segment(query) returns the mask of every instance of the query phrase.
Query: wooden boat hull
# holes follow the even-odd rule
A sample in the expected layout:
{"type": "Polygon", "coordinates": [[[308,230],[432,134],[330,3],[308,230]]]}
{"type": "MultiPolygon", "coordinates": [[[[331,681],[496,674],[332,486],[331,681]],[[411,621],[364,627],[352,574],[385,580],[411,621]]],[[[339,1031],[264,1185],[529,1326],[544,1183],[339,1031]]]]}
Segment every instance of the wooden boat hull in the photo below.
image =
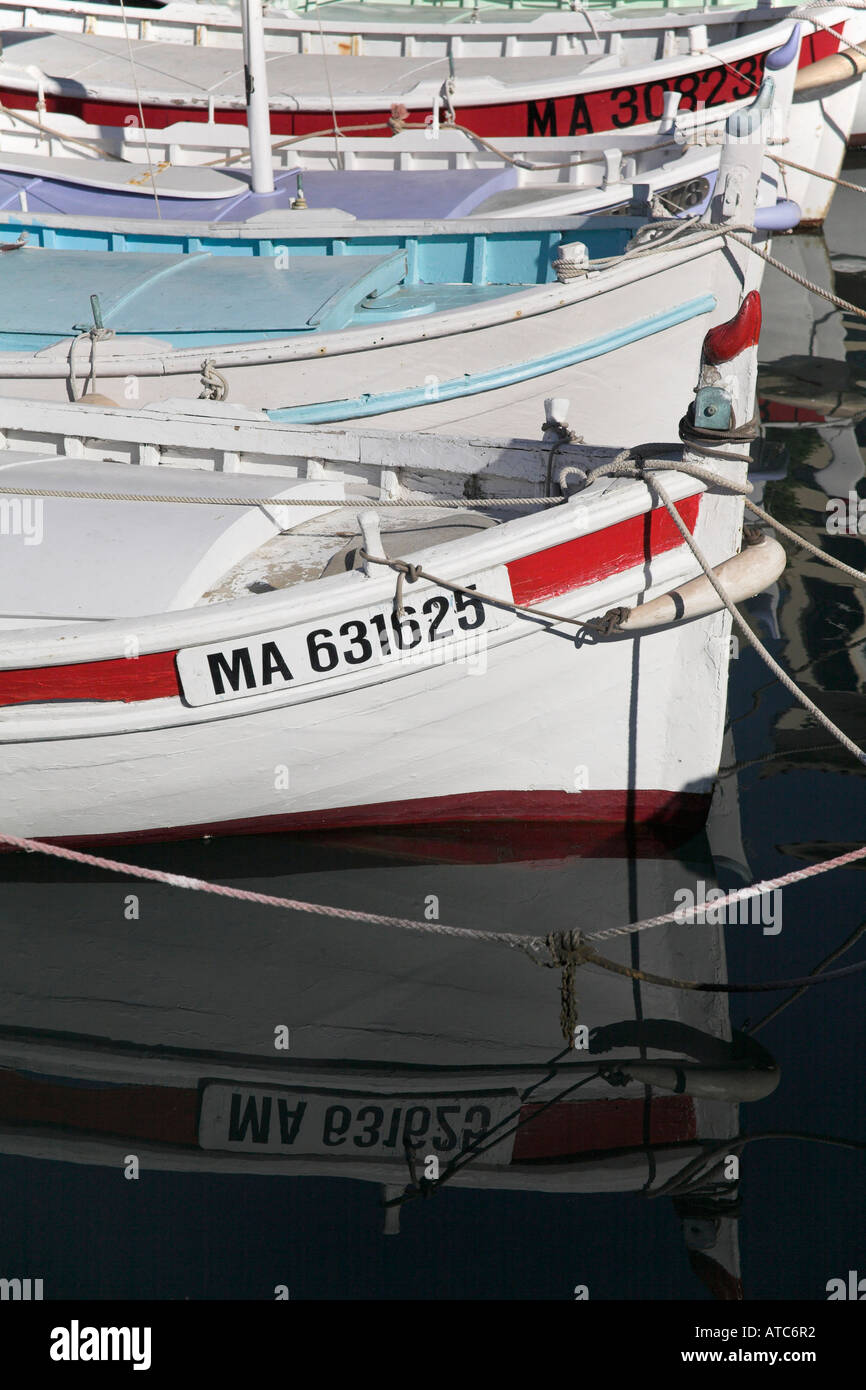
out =
{"type": "MultiPolygon", "coordinates": [[[[482,137],[526,138],[621,132],[658,133],[665,92],[679,91],[682,113],[694,112],[698,123],[725,118],[733,105],[751,99],[759,84],[768,52],[789,37],[790,21],[762,27],[724,18],[734,37],[709,50],[681,18],[679,38],[667,15],[616,22],[635,51],[634,62],[621,66],[611,20],[600,31],[609,48],[598,71],[575,72],[565,56],[542,59],[473,58],[460,66],[453,100],[458,120],[482,137]],[[662,39],[668,46],[669,57],[656,56],[662,39]]],[[[70,76],[81,58],[63,35],[18,40],[0,66],[0,98],[7,110],[3,124],[15,130],[14,112],[43,112],[39,120],[53,131],[113,145],[138,143],[137,157],[146,157],[136,93],[127,85],[125,48],[117,40],[83,38],[96,47],[76,82],[70,76]],[[37,80],[29,69],[46,65],[45,79],[37,80]]],[[[311,80],[312,54],[300,69],[292,56],[272,60],[271,133],[288,140],[329,129],[336,112],[341,128],[356,136],[386,134],[395,102],[409,120],[422,123],[437,103],[439,89],[449,76],[448,58],[413,63],[390,58],[344,59],[332,72],[311,80]],[[350,63],[358,64],[356,74],[343,80],[350,63]]],[[[173,126],[181,108],[186,122],[229,133],[243,122],[244,90],[236,60],[204,70],[197,88],[194,67],[181,46],[170,63],[167,47],[162,49],[163,85],[140,92],[149,145],[160,130],[173,126]]],[[[815,94],[804,93],[792,112],[786,152],[794,162],[830,175],[838,174],[857,103],[857,82],[815,94]]],[[[806,223],[823,221],[832,193],[832,183],[788,170],[789,196],[800,205],[806,223]]],[[[810,63],[837,50],[838,40],[821,29],[805,38],[800,62],[810,63]]],[[[866,39],[866,16],[840,8],[838,21],[854,41],[866,39]]],[[[585,62],[586,39],[581,39],[574,61],[585,62]]],[[[716,32],[709,16],[705,32],[716,32]]]]}
{"type": "MultiPolygon", "coordinates": [[[[538,400],[546,396],[568,397],[576,430],[601,445],[645,438],[676,438],[677,423],[693,387],[698,343],[709,327],[732,317],[743,290],[758,286],[764,264],[743,247],[718,238],[687,249],[634,260],[565,284],[541,285],[474,305],[334,331],[250,342],[220,343],[218,335],[195,346],[172,346],[150,330],[147,338],[126,334],[94,344],[95,389],[120,404],[130,401],[143,405],[171,398],[195,399],[202,393],[202,367],[207,360],[226,379],[231,403],[267,409],[282,422],[323,424],[361,419],[393,429],[536,437],[540,428],[538,400]],[[640,389],[622,389],[622,383],[639,381],[640,389]]],[[[59,338],[55,346],[0,351],[0,395],[64,401],[72,394],[69,339],[59,338]]],[[[87,293],[100,292],[98,258],[79,252],[73,283],[81,283],[81,311],[87,313],[87,293]]],[[[80,346],[74,362],[75,392],[80,394],[90,363],[90,342],[80,346]]],[[[16,256],[52,256],[25,248],[16,256]]]]}
{"type": "MultiPolygon", "coordinates": [[[[572,629],[556,629],[506,612],[482,625],[471,609],[451,645],[383,665],[350,667],[340,658],[329,676],[299,675],[307,659],[317,670],[317,654],[287,656],[293,636],[311,622],[329,639],[358,613],[393,602],[393,575],[383,570],[369,577],[357,571],[236,605],[220,603],[165,617],[6,632],[0,647],[0,766],[5,790],[1,826],[14,834],[88,840],[471,820],[647,822],[695,828],[705,816],[721,747],[730,623],[724,612],[636,639],[576,643],[572,629]],[[293,668],[278,690],[257,668],[275,642],[293,668]]],[[[572,504],[441,547],[427,567],[516,600],[587,618],[675,587],[695,573],[695,563],[666,512],[649,512],[646,488],[637,483],[610,491],[599,485],[572,504]]],[[[741,504],[736,498],[702,495],[701,486],[678,474],[673,486],[682,514],[715,564],[738,547],[741,504]]],[[[55,507],[77,505],[46,500],[45,527],[66,527],[55,507]]],[[[426,584],[411,595],[414,612],[423,613],[426,584]]]]}

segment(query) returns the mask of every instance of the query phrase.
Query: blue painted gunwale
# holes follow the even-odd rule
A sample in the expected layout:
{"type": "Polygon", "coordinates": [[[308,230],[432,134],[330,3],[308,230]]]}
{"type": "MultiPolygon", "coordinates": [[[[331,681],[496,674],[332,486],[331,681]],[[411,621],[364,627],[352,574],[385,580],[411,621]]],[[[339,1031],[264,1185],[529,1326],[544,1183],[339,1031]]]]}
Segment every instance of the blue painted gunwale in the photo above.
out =
{"type": "Polygon", "coordinates": [[[625,328],[541,357],[480,373],[468,374],[437,385],[431,397],[429,385],[303,406],[278,408],[266,412],[272,421],[290,424],[322,424],[374,416],[488,392],[548,374],[590,359],[602,356],[712,311],[718,306],[715,296],[707,293],[658,314],[636,321],[625,328]]]}

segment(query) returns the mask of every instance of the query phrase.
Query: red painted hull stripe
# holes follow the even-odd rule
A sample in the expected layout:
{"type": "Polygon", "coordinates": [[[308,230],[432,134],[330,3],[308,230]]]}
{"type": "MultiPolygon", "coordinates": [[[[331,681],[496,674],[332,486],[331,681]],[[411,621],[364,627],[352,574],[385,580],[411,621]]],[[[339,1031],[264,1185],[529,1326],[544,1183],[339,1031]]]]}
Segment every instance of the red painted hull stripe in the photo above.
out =
{"type": "Polygon", "coordinates": [[[175,661],[176,652],[147,653],[136,657],[49,667],[0,671],[0,705],[65,701],[110,701],[135,702],[179,695],[179,687],[175,661]]]}
{"type": "MultiPolygon", "coordinates": [[[[651,512],[628,519],[615,525],[509,563],[508,568],[515,602],[522,604],[540,603],[582,586],[596,582],[675,548],[683,543],[680,533],[666,510],[658,507],[651,512]]],[[[690,530],[694,529],[699,511],[701,493],[676,503],[679,514],[690,530]]]]}
{"type": "MultiPolygon", "coordinates": [[[[755,54],[728,66],[712,66],[669,79],[616,87],[600,92],[575,93],[538,101],[526,100],[478,106],[460,106],[459,121],[483,136],[560,136],[620,130],[661,119],[664,94],[670,90],[681,91],[681,111],[710,108],[753,96],[762,78],[767,53],[755,54]]],[[[137,124],[140,109],[134,104],[78,96],[45,94],[45,108],[48,112],[69,114],[96,125],[122,127],[130,116],[137,124]]],[[[273,136],[306,135],[329,127],[329,113],[316,111],[272,111],[269,121],[273,136]]],[[[164,129],[178,120],[204,122],[210,118],[205,107],[180,105],[147,104],[141,109],[149,129],[164,129]]],[[[839,50],[839,38],[823,30],[803,39],[798,65],[801,69],[839,50]]],[[[390,108],[375,111],[339,111],[340,125],[361,127],[352,133],[362,137],[367,126],[371,135],[380,135],[390,116],[390,108]]],[[[35,110],[38,95],[0,86],[0,100],[8,109],[35,110]]],[[[242,109],[216,107],[212,116],[217,123],[243,125],[245,118],[242,109]]],[[[844,21],[832,27],[841,32],[844,21]]]]}
{"type": "Polygon", "coordinates": [[[798,66],[800,70],[821,59],[839,51],[840,43],[838,35],[842,33],[845,20],[831,26],[835,33],[831,33],[826,30],[820,30],[802,38],[798,66]]]}
{"type": "MultiPolygon", "coordinates": [[[[644,1141],[645,1104],[642,1099],[611,1099],[558,1104],[550,1107],[535,1119],[530,1117],[543,1107],[539,1104],[524,1105],[520,1119],[529,1122],[516,1132],[512,1159],[514,1163],[575,1154],[596,1150],[639,1147],[644,1141]]],[[[649,1142],[656,1144],[670,1144],[692,1140],[698,1134],[693,1100],[686,1096],[654,1096],[649,1107],[649,1142]]]]}
{"type": "MultiPolygon", "coordinates": [[[[7,1125],[37,1125],[185,1147],[197,1147],[198,1089],[127,1084],[101,1086],[97,1081],[85,1087],[66,1084],[60,1079],[23,1076],[13,1071],[0,1071],[0,1121],[7,1125]]],[[[540,1105],[523,1106],[520,1119],[530,1121],[516,1133],[512,1163],[560,1157],[596,1150],[640,1147],[644,1142],[645,1105],[642,1098],[558,1103],[533,1120],[540,1105]]],[[[654,1097],[650,1107],[650,1143],[670,1144],[692,1140],[697,1135],[693,1101],[689,1097],[654,1097]]]]}
{"type": "Polygon", "coordinates": [[[89,846],[201,838],[206,835],[221,836],[404,826],[485,823],[557,824],[561,843],[564,825],[591,826],[591,836],[604,839],[605,826],[621,847],[624,828],[652,825],[657,833],[664,831],[675,838],[697,833],[705,823],[710,801],[709,794],[653,789],[586,790],[581,792],[547,791],[490,791],[316,810],[156,828],[144,830],[61,836],[45,833],[39,837],[56,844],[89,846]]]}
{"type": "MultiPolygon", "coordinates": [[[[568,136],[626,129],[662,119],[664,94],[672,90],[681,92],[681,111],[709,108],[753,97],[762,79],[767,53],[757,53],[728,66],[712,65],[676,77],[629,85],[618,84],[604,91],[572,92],[557,97],[458,107],[458,120],[483,136],[568,136]]],[[[47,112],[69,114],[96,125],[122,127],[129,117],[140,120],[135,102],[107,100],[76,95],[45,94],[47,112]]],[[[331,118],[327,111],[271,110],[270,126],[273,136],[305,135],[331,127],[331,118]]],[[[203,122],[209,120],[207,106],[151,103],[142,107],[148,129],[163,129],[179,120],[203,122]]],[[[371,135],[381,136],[391,114],[390,104],[378,110],[339,110],[340,126],[360,127],[351,133],[357,138],[369,126],[371,135]]],[[[7,108],[36,110],[37,94],[0,87],[0,99],[7,108]]],[[[241,107],[215,107],[214,118],[218,123],[243,125],[246,117],[241,107]]],[[[815,52],[823,56],[832,49],[817,43],[815,52]]],[[[429,105],[415,109],[416,119],[428,110],[429,105]]]]}
{"type": "MultiPolygon", "coordinates": [[[[682,543],[680,535],[666,511],[659,509],[630,519],[583,537],[536,553],[507,565],[516,602],[525,604],[537,603],[639,564],[651,554],[658,555],[682,543]]],[[[0,705],[70,701],[106,701],[135,702],[179,696],[180,689],[175,660],[176,650],[103,661],[0,671],[0,705]]],[[[691,530],[696,523],[700,501],[700,493],[678,504],[678,511],[691,530]]]]}

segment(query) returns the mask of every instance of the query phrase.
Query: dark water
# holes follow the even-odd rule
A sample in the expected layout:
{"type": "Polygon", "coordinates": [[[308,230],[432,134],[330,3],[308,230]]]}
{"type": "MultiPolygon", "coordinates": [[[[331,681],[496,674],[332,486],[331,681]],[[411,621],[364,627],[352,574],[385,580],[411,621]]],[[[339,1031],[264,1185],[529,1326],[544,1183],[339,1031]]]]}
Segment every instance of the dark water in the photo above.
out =
{"type": "MultiPolygon", "coordinates": [[[[96,1087],[86,1068],[71,1084],[65,1061],[85,1035],[139,1046],[140,1088],[165,1096],[172,1064],[159,1049],[186,1049],[207,1077],[210,1053],[273,1059],[274,1027],[291,1029],[290,1057],[340,1066],[363,1061],[455,1066],[540,1064],[560,1050],[558,975],[494,949],[269,911],[15,856],[0,857],[0,1047],[7,1068],[12,1044],[29,1102],[4,1091],[0,1116],[0,1275],[43,1278],[46,1298],[270,1299],[281,1284],[297,1299],[571,1299],[578,1284],[595,1300],[711,1298],[693,1270],[671,1199],[646,1197],[643,1177],[622,1193],[585,1190],[604,1185],[605,1155],[594,1165],[597,1181],[544,1192],[544,1174],[524,1191],[451,1186],[403,1206],[399,1236],[383,1236],[382,1188],[357,1176],[270,1176],[202,1171],[162,1169],[128,1128],[136,1097],[96,1087]],[[41,1088],[60,1075],[68,1091],[93,1092],[89,1121],[73,1127],[41,1088]],[[138,1181],[123,1176],[126,1153],[141,1158],[138,1181]]],[[[442,921],[522,932],[611,925],[669,910],[677,887],[719,883],[726,888],[786,872],[860,844],[866,828],[866,780],[857,765],[802,713],[748,649],[731,663],[730,734],[709,833],[683,845],[587,844],[551,829],[528,843],[518,830],[236,841],[125,851],[127,859],[286,895],[418,919],[435,896],[442,921]]],[[[866,1269],[863,1151],[795,1137],[760,1138],[786,1132],[866,1142],[863,1096],[864,974],[811,989],[756,1032],[782,1070],[775,1093],[725,1113],[719,1133],[756,1135],[742,1153],[738,1239],[746,1298],[824,1300],[828,1280],[866,1269]]],[[[866,494],[862,448],[866,415],[866,321],[835,310],[767,271],[761,386],[765,442],[754,471],[768,510],[855,567],[866,564],[864,536],[827,534],[827,501],[866,494]]],[[[855,741],[866,745],[866,614],[862,588],[791,547],[789,566],[774,592],[748,605],[750,618],[778,659],[855,741]]],[[[806,974],[866,921],[866,873],[861,865],[785,890],[781,932],[731,926],[725,932],[729,979],[752,983],[806,974]]],[[[804,273],[866,308],[866,258],[861,254],[864,199],[840,189],[824,237],[782,239],[776,253],[804,273]]],[[[692,999],[624,981],[578,974],[578,1008],[589,1022],[691,1017],[692,999]]],[[[730,1023],[752,1028],[791,991],[731,997],[730,1023]]],[[[654,948],[642,937],[631,961],[646,964],[654,948]]],[[[849,175],[866,183],[866,161],[851,156],[849,175]]],[[[837,964],[864,959],[865,935],[837,964]]]]}

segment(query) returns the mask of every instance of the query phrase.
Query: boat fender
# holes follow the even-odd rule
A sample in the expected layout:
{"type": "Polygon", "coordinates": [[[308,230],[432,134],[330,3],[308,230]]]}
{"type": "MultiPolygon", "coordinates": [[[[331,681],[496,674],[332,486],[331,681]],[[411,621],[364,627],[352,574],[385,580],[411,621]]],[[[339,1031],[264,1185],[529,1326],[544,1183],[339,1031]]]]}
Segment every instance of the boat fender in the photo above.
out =
{"type": "MultiPolygon", "coordinates": [[[[706,575],[701,576],[644,604],[631,608],[613,609],[587,624],[603,636],[615,636],[652,631],[715,614],[724,608],[721,600],[706,575]]],[[[722,583],[731,602],[737,604],[760,593],[778,579],[786,565],[786,551],[773,537],[745,528],[743,550],[714,568],[713,572],[722,583]]]]}
{"type": "Polygon", "coordinates": [[[866,72],[866,56],[855,49],[829,55],[799,70],[794,85],[795,96],[809,94],[817,90],[845,85],[858,78],[866,72]]]}
{"type": "Polygon", "coordinates": [[[709,1067],[700,1064],[637,1060],[613,1064],[602,1069],[601,1076],[611,1086],[622,1087],[632,1083],[646,1085],[677,1094],[730,1103],[742,1103],[764,1099],[777,1088],[780,1078],[780,1070],[771,1059],[769,1064],[760,1066],[747,1064],[709,1067]]]}

